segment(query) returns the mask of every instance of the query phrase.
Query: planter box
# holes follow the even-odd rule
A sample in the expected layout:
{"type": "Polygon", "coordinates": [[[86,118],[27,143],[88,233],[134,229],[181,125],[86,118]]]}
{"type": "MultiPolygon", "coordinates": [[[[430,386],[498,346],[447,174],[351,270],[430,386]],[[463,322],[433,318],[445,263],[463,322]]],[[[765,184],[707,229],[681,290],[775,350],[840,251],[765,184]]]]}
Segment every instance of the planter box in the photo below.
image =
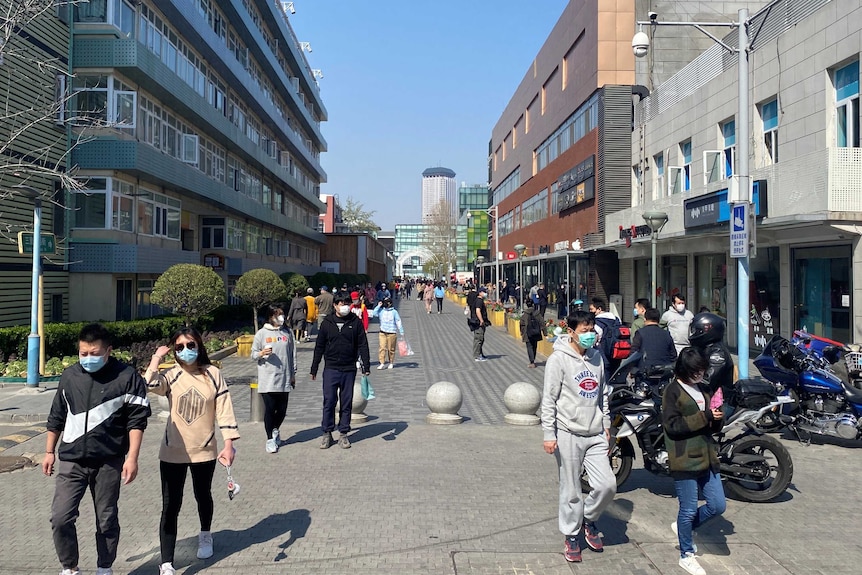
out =
{"type": "Polygon", "coordinates": [[[546,357],[550,356],[553,351],[553,342],[546,339],[542,339],[544,340],[539,341],[537,347],[537,352],[546,357]]]}
{"type": "MultiPolygon", "coordinates": [[[[27,381],[27,377],[0,377],[0,388],[8,386],[17,386],[26,385],[27,381]]],[[[39,385],[50,383],[58,383],[60,379],[59,375],[54,376],[39,376],[39,385]]]]}
{"type": "Polygon", "coordinates": [[[520,318],[516,319],[510,316],[507,320],[507,329],[510,335],[514,337],[519,340],[521,339],[520,318]]]}
{"type": "Polygon", "coordinates": [[[506,327],[506,315],[504,310],[497,311],[493,311],[489,311],[489,317],[491,321],[492,325],[499,327],[506,327]]]}
{"type": "Polygon", "coordinates": [[[235,345],[227,347],[217,351],[210,354],[209,355],[210,360],[213,361],[220,360],[237,352],[238,347],[235,343],[235,345]]]}

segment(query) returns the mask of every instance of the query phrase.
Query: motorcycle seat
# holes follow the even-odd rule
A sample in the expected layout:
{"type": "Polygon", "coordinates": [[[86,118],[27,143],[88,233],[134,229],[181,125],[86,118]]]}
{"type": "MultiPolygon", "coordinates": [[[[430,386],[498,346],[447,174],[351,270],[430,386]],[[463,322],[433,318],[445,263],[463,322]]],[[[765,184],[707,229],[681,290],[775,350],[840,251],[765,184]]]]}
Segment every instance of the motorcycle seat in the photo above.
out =
{"type": "Polygon", "coordinates": [[[850,383],[842,382],[846,398],[852,403],[857,404],[862,404],[862,389],[859,389],[850,383]]]}

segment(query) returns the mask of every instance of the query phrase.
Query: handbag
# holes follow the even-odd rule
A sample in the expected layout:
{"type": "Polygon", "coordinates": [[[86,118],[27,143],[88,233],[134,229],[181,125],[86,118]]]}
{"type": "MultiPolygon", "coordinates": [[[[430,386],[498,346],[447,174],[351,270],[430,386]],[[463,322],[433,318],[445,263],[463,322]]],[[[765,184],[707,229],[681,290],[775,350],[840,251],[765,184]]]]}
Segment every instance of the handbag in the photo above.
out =
{"type": "Polygon", "coordinates": [[[361,388],[361,392],[364,399],[369,400],[373,399],[376,397],[373,389],[370,383],[370,379],[368,375],[363,375],[360,382],[361,388]]]}
{"type": "Polygon", "coordinates": [[[414,354],[414,353],[409,343],[406,339],[402,333],[398,340],[398,351],[400,356],[403,357],[409,356],[414,354]]]}

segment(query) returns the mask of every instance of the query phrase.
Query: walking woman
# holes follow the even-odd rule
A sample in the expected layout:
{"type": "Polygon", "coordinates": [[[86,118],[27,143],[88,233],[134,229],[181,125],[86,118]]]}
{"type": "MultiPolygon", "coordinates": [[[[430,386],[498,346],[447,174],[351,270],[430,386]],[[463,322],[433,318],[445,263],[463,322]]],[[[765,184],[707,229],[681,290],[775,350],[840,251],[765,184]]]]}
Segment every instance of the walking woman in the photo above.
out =
{"type": "Polygon", "coordinates": [[[670,473],[674,480],[679,504],[678,518],[670,527],[678,535],[680,554],[679,565],[693,575],[705,575],[705,571],[699,564],[695,556],[696,548],[692,540],[692,531],[713,517],[724,513],[726,506],[725,495],[719,473],[719,463],[717,449],[712,436],[723,427],[721,406],[710,408],[711,398],[703,378],[709,367],[709,361],[698,348],[684,347],[675,363],[675,377],[664,390],[662,404],[662,422],[665,432],[665,443],[669,458],[670,473]],[[701,489],[706,503],[698,508],[698,493],[701,489]]]}
{"type": "Polygon", "coordinates": [[[430,280],[426,282],[423,292],[423,296],[426,312],[431,315],[431,304],[433,300],[434,296],[434,288],[433,284],[430,280]]]}
{"type": "Polygon", "coordinates": [[[240,438],[228,387],[218,368],[211,365],[200,334],[195,328],[184,327],[179,329],[171,336],[169,346],[160,346],[153,356],[145,375],[150,393],[167,397],[170,411],[159,454],[162,497],[162,509],[159,534],[161,553],[160,575],[175,575],[173,564],[177,535],[177,523],[182,504],[186,474],[190,470],[200,523],[197,557],[205,560],[213,555],[213,540],[211,529],[214,508],[211,488],[217,458],[223,465],[232,465],[235,454],[233,443],[240,438]],[[176,365],[162,372],[158,371],[160,363],[171,351],[175,353],[176,365]],[[219,453],[214,430],[217,421],[225,445],[219,453]]]}
{"type": "Polygon", "coordinates": [[[297,342],[301,341],[306,328],[306,324],[308,312],[308,306],[301,290],[297,290],[291,302],[288,314],[288,320],[293,331],[294,339],[297,342]]]}
{"type": "Polygon", "coordinates": [[[377,307],[372,311],[372,315],[376,315],[380,319],[379,338],[379,364],[377,368],[379,371],[385,368],[393,369],[396,355],[396,346],[398,334],[403,335],[404,331],[402,321],[400,315],[393,305],[391,298],[384,298],[382,302],[378,302],[377,307]]]}
{"type": "Polygon", "coordinates": [[[442,315],[443,301],[445,295],[445,291],[443,282],[439,282],[434,289],[433,294],[436,300],[437,308],[437,313],[442,315]]]}
{"type": "Polygon", "coordinates": [[[537,343],[543,339],[544,320],[538,308],[537,309],[530,299],[525,302],[525,308],[520,320],[520,328],[522,340],[526,344],[529,363],[528,368],[536,368],[535,360],[537,349],[537,343]]]}
{"type": "Polygon", "coordinates": [[[267,439],[265,448],[268,453],[277,453],[281,443],[279,429],[285,418],[289,399],[289,393],[295,386],[297,366],[297,354],[295,340],[291,331],[284,325],[285,319],[282,308],[272,303],[264,309],[268,321],[255,335],[252,345],[251,356],[258,364],[258,392],[264,404],[264,426],[267,439]]]}

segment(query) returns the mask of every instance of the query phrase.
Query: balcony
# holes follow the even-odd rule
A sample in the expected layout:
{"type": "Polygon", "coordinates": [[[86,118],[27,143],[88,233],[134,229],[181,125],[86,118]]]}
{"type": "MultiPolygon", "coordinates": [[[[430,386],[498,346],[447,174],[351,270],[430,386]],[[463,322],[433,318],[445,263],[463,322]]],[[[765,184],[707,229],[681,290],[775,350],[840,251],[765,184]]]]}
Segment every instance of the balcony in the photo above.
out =
{"type": "Polygon", "coordinates": [[[118,170],[138,176],[145,180],[217,205],[228,212],[250,217],[279,229],[283,229],[316,242],[324,243],[323,234],[249,199],[233,189],[210,178],[200,171],[146,144],[131,140],[119,140],[109,137],[97,137],[77,145],[72,152],[72,164],[82,171],[93,170],[118,170]]]}
{"type": "MultiPolygon", "coordinates": [[[[824,149],[752,171],[751,180],[767,180],[767,217],[763,222],[763,227],[783,226],[829,220],[859,220],[862,209],[862,148],[832,148],[824,149]]],[[[619,228],[643,224],[641,214],[647,211],[662,211],[668,213],[670,219],[662,232],[663,237],[685,234],[683,212],[685,200],[730,187],[728,179],[708,185],[693,186],[692,191],[665,197],[606,215],[605,244],[619,243],[619,228]]],[[[692,182],[702,181],[702,173],[692,173],[692,182]]]]}

